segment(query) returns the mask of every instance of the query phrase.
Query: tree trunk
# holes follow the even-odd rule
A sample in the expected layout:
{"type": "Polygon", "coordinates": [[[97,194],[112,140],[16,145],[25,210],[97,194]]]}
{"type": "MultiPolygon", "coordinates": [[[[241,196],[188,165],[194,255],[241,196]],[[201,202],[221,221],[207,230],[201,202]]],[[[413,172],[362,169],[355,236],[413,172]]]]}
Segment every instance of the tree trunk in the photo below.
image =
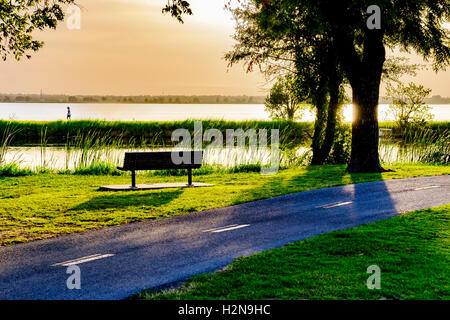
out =
{"type": "Polygon", "coordinates": [[[322,147],[324,139],[324,134],[327,122],[327,116],[328,112],[326,102],[326,92],[322,91],[324,92],[319,93],[316,99],[315,103],[317,112],[315,121],[314,126],[314,132],[312,144],[311,146],[313,154],[311,165],[319,165],[323,164],[322,157],[323,159],[322,151],[322,147]]]}
{"type": "Polygon", "coordinates": [[[316,137],[316,131],[318,135],[319,134],[322,141],[313,143],[313,157],[311,163],[313,165],[323,165],[327,159],[333,146],[334,142],[336,127],[337,120],[336,118],[337,114],[337,110],[339,106],[339,83],[337,95],[330,90],[330,101],[326,112],[318,110],[318,115],[320,112],[320,116],[321,122],[318,118],[316,121],[315,135],[314,136],[315,140],[319,140],[319,137],[316,137]],[[326,126],[324,137],[323,137],[324,126],[326,126]]]}
{"type": "Polygon", "coordinates": [[[318,119],[316,122],[316,130],[320,132],[320,141],[313,143],[313,157],[311,163],[313,165],[323,165],[326,161],[330,153],[334,143],[337,120],[337,112],[339,107],[340,101],[339,97],[341,84],[342,84],[343,78],[339,69],[337,58],[332,50],[329,59],[330,66],[328,72],[329,72],[328,85],[329,99],[328,108],[324,105],[322,110],[318,110],[318,119]],[[318,122],[320,118],[322,121],[318,122]]]}
{"type": "Polygon", "coordinates": [[[347,170],[355,173],[364,172],[381,172],[386,171],[380,166],[378,147],[379,140],[378,117],[378,97],[379,87],[369,79],[358,88],[353,88],[353,102],[354,108],[353,113],[352,136],[352,141],[351,158],[347,170]]]}
{"type": "Polygon", "coordinates": [[[384,33],[383,30],[366,30],[364,37],[364,47],[362,57],[356,52],[354,45],[354,35],[342,34],[337,34],[337,41],[340,59],[351,85],[353,93],[353,108],[352,142],[351,158],[347,171],[357,173],[364,172],[370,173],[387,171],[382,168],[379,160],[378,145],[379,132],[378,125],[378,104],[382,70],[385,59],[385,50],[383,42],[384,33]]]}
{"type": "Polygon", "coordinates": [[[340,82],[337,86],[337,92],[336,88],[330,89],[330,100],[328,108],[327,120],[326,127],[325,136],[324,140],[320,149],[317,153],[317,159],[316,157],[317,164],[324,164],[328,157],[334,144],[335,139],[335,135],[337,120],[336,118],[339,105],[339,90],[340,82]]]}

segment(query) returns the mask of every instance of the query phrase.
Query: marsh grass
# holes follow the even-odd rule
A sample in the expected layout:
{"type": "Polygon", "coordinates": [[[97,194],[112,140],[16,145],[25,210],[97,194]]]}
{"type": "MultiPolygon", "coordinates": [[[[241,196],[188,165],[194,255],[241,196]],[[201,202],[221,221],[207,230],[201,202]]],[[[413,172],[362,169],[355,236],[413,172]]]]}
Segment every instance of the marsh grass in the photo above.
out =
{"type": "Polygon", "coordinates": [[[24,176],[33,174],[33,171],[27,168],[21,168],[20,163],[20,156],[14,156],[13,160],[8,163],[6,157],[10,149],[11,143],[17,133],[21,130],[15,126],[13,121],[7,121],[0,132],[0,177],[3,177],[7,176],[11,177],[24,176]]]}
{"type": "Polygon", "coordinates": [[[85,168],[94,167],[98,165],[102,166],[106,163],[113,165],[118,164],[119,159],[114,151],[123,147],[123,141],[120,137],[114,138],[110,135],[106,134],[104,135],[97,131],[92,130],[85,133],[78,133],[75,138],[73,144],[74,148],[78,151],[73,160],[75,170],[79,170],[85,168]]]}
{"type": "Polygon", "coordinates": [[[0,137],[0,165],[4,165],[6,160],[6,156],[12,141],[14,137],[20,130],[14,125],[13,121],[6,121],[3,127],[3,130],[0,131],[1,132],[0,137]]]}
{"type": "MultiPolygon", "coordinates": [[[[88,175],[120,175],[116,168],[123,160],[124,153],[128,151],[150,151],[171,150],[171,146],[165,144],[165,139],[175,126],[189,128],[194,126],[193,119],[182,122],[161,122],[158,130],[147,137],[142,136],[130,137],[130,131],[143,133],[144,128],[151,128],[155,123],[118,123],[127,125],[123,127],[115,123],[100,121],[81,121],[76,126],[72,123],[65,123],[66,128],[63,148],[56,150],[49,142],[56,132],[61,133],[62,124],[58,122],[51,122],[49,127],[43,125],[39,127],[39,154],[34,164],[30,165],[22,161],[25,155],[18,153],[11,159],[10,147],[22,129],[31,130],[22,122],[9,121],[9,122],[0,121],[1,134],[0,157],[0,164],[6,164],[6,154],[17,166],[35,173],[61,172],[88,175]],[[87,123],[93,125],[93,129],[86,128],[87,123]]],[[[406,163],[448,164],[450,160],[450,135],[447,122],[431,123],[429,127],[412,129],[400,139],[394,135],[391,140],[384,140],[380,145],[380,157],[385,164],[406,163]]],[[[210,127],[218,127],[223,129],[226,125],[247,129],[252,125],[254,130],[276,128],[280,130],[280,168],[289,168],[309,165],[312,154],[307,143],[298,144],[299,141],[308,141],[308,125],[288,122],[276,122],[270,123],[258,121],[236,122],[207,120],[203,122],[203,133],[210,127]],[[292,140],[293,132],[296,138],[292,140]]],[[[216,148],[203,144],[205,152],[202,172],[225,172],[242,168],[264,167],[270,165],[272,155],[270,147],[270,134],[268,134],[268,147],[250,147],[248,137],[244,147],[216,148]]],[[[393,123],[381,123],[380,127],[393,127],[393,123]]],[[[5,174],[11,171],[5,170],[5,174]]]]}
{"type": "Polygon", "coordinates": [[[9,163],[0,165],[0,178],[3,177],[19,177],[28,176],[36,174],[36,172],[28,168],[23,168],[19,166],[20,165],[15,162],[11,162],[13,163],[9,163]]]}
{"type": "Polygon", "coordinates": [[[424,128],[424,129],[409,131],[401,141],[395,140],[386,141],[380,145],[380,155],[383,162],[392,164],[393,163],[418,163],[441,164],[446,165],[450,163],[450,130],[443,130],[441,133],[430,128],[424,128]]]}
{"type": "Polygon", "coordinates": [[[39,173],[47,173],[52,172],[53,169],[55,165],[56,159],[55,159],[53,154],[48,154],[48,145],[47,128],[43,127],[40,133],[40,143],[39,147],[40,153],[40,162],[38,166],[36,166],[35,171],[39,173]]]}
{"type": "MultiPolygon", "coordinates": [[[[15,141],[15,145],[37,145],[40,143],[39,138],[39,134],[43,126],[48,129],[49,144],[65,145],[68,137],[73,137],[76,135],[88,135],[89,132],[95,131],[102,135],[108,135],[113,138],[121,137],[123,143],[129,146],[142,147],[150,146],[162,148],[174,146],[171,140],[171,135],[174,130],[182,128],[188,129],[193,135],[195,119],[180,121],[134,121],[130,122],[120,121],[88,120],[60,121],[41,122],[35,121],[12,121],[12,124],[21,130],[16,136],[15,141]]],[[[208,119],[202,119],[203,132],[214,127],[224,133],[226,129],[241,129],[245,130],[252,129],[258,130],[263,129],[279,129],[287,141],[298,145],[304,143],[312,133],[312,124],[308,122],[276,121],[258,121],[254,120],[246,121],[231,121],[208,119]]],[[[0,120],[0,132],[8,125],[7,121],[0,120]]]]}

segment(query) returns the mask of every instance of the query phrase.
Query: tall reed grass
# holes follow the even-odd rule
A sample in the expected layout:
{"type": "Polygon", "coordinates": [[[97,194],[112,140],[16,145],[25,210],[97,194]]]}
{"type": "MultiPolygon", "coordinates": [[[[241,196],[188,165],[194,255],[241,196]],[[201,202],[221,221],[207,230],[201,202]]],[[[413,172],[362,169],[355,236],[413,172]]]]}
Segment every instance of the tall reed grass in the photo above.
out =
{"type": "MultiPolygon", "coordinates": [[[[49,122],[27,121],[14,121],[13,125],[20,129],[14,140],[15,145],[40,145],[39,135],[43,127],[47,128],[48,143],[53,145],[57,144],[63,146],[67,141],[68,137],[73,138],[80,134],[87,135],[91,132],[95,131],[103,135],[107,134],[113,138],[120,137],[123,143],[130,146],[139,146],[168,147],[172,146],[171,135],[174,130],[182,128],[189,130],[193,135],[194,131],[194,124],[196,120],[151,122],[137,121],[132,122],[116,121],[90,120],[76,120],[72,121],[53,121],[49,122]]],[[[209,120],[201,120],[204,132],[209,129],[214,128],[219,130],[224,133],[226,129],[241,129],[245,130],[252,129],[258,130],[263,129],[279,129],[285,139],[291,143],[300,144],[304,143],[312,133],[312,124],[305,122],[279,121],[239,121],[209,120]]],[[[1,132],[8,122],[0,120],[0,130],[1,132]]]]}
{"type": "Polygon", "coordinates": [[[6,157],[9,151],[11,143],[17,133],[21,130],[15,126],[13,121],[6,121],[5,124],[0,131],[0,177],[7,176],[22,176],[29,175],[33,174],[33,171],[27,168],[20,167],[20,161],[17,159],[13,161],[7,162],[6,157]]]}
{"type": "MultiPolygon", "coordinates": [[[[9,175],[13,176],[50,171],[54,172],[73,173],[83,175],[91,174],[98,175],[114,175],[125,174],[116,169],[123,160],[125,151],[147,151],[170,150],[170,146],[164,145],[159,145],[160,138],[155,134],[153,140],[138,140],[127,136],[128,132],[118,132],[117,129],[101,130],[97,128],[82,130],[66,134],[64,144],[55,156],[54,147],[49,145],[50,131],[48,127],[41,127],[38,135],[39,139],[39,154],[34,165],[25,168],[20,160],[7,162],[6,156],[10,151],[11,145],[17,135],[23,128],[17,127],[16,122],[10,120],[0,129],[0,176],[9,175]]],[[[450,164],[450,131],[443,129],[441,125],[439,130],[429,127],[418,130],[412,130],[400,139],[394,137],[389,140],[384,140],[380,145],[380,158],[385,163],[421,163],[450,164]]],[[[204,145],[205,149],[204,161],[202,169],[198,170],[197,174],[204,174],[214,172],[251,172],[270,165],[272,156],[270,147],[266,148],[248,146],[228,148],[215,148],[204,145]]],[[[309,141],[304,130],[301,137],[290,141],[289,136],[292,127],[286,125],[280,129],[280,145],[281,151],[280,168],[286,168],[309,165],[311,158],[311,151],[307,144],[298,144],[298,141],[309,141]]],[[[159,175],[172,174],[184,174],[184,171],[165,171],[150,173],[159,175]]],[[[161,136],[168,134],[160,131],[161,136]]]]}
{"type": "Polygon", "coordinates": [[[0,132],[0,165],[4,165],[6,160],[6,156],[13,138],[19,131],[19,130],[14,124],[12,121],[6,121],[4,125],[1,129],[0,132]]]}
{"type": "Polygon", "coordinates": [[[441,133],[430,128],[421,128],[423,129],[408,131],[401,141],[393,140],[384,142],[380,146],[380,156],[383,162],[388,163],[426,163],[448,165],[450,162],[450,130],[443,130],[441,133]]]}

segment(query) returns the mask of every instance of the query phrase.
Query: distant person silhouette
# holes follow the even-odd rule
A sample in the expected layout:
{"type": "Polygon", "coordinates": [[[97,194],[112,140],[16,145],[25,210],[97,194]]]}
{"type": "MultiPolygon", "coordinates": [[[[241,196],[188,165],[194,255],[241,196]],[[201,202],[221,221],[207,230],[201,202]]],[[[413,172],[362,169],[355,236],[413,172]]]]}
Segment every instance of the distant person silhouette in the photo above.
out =
{"type": "Polygon", "coordinates": [[[71,112],[70,107],[67,107],[67,120],[71,120],[71,112]]]}

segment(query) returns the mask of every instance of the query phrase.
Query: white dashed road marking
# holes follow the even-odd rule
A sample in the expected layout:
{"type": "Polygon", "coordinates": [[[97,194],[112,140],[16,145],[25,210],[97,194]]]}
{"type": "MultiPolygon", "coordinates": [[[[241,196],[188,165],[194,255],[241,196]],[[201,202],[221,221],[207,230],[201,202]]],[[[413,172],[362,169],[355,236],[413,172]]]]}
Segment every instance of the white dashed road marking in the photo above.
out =
{"type": "Polygon", "coordinates": [[[234,224],[232,225],[226,226],[217,228],[209,229],[202,232],[219,233],[239,229],[251,226],[249,224],[241,225],[234,224]]]}
{"type": "Polygon", "coordinates": [[[343,202],[335,203],[323,206],[316,207],[318,208],[322,208],[327,209],[337,207],[348,205],[354,202],[351,201],[347,201],[349,202],[343,202]]]}
{"type": "Polygon", "coordinates": [[[107,258],[115,255],[113,254],[96,254],[88,256],[87,256],[76,259],[70,260],[52,265],[53,267],[60,266],[66,266],[76,265],[92,261],[107,258]]]}
{"type": "Polygon", "coordinates": [[[414,189],[415,191],[424,190],[436,188],[438,188],[441,186],[424,186],[426,187],[422,187],[414,189]]]}

